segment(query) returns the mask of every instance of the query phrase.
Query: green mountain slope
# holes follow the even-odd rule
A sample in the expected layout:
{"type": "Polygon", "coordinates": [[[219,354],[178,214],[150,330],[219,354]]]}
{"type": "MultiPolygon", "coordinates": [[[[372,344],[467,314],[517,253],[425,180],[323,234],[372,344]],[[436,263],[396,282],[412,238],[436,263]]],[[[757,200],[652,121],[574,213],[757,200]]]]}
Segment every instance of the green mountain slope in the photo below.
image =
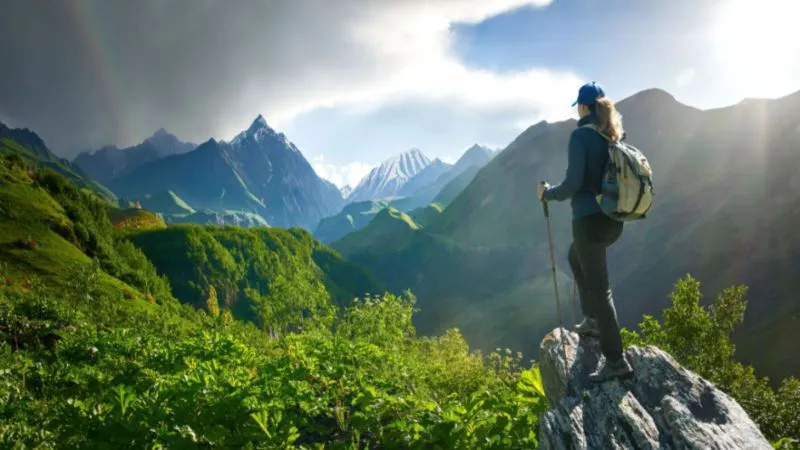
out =
{"type": "Polygon", "coordinates": [[[164,192],[171,191],[197,209],[221,209],[244,210],[254,212],[265,207],[264,203],[251,193],[242,179],[230,165],[230,150],[225,144],[211,140],[202,144],[193,151],[182,155],[170,156],[147,164],[129,174],[114,181],[110,186],[118,195],[129,198],[139,198],[164,192]]]}
{"type": "Polygon", "coordinates": [[[91,275],[96,290],[107,295],[123,295],[141,299],[149,293],[158,302],[175,303],[166,280],[158,276],[153,266],[128,242],[115,237],[114,228],[107,214],[108,205],[92,194],[81,190],[62,176],[47,168],[31,171],[21,166],[18,159],[6,155],[0,164],[0,260],[6,272],[17,278],[39,278],[46,287],[59,291],[73,291],[82,277],[91,275]]]}
{"type": "Polygon", "coordinates": [[[387,208],[392,202],[385,200],[367,200],[369,201],[354,202],[347,205],[338,214],[328,217],[322,219],[314,231],[314,237],[324,243],[330,243],[342,237],[351,232],[359,230],[368,224],[380,210],[387,208]]]}
{"type": "MultiPolygon", "coordinates": [[[[791,341],[798,339],[800,304],[794,300],[800,288],[796,275],[800,258],[800,242],[792,224],[799,223],[800,190],[792,189],[799,181],[793,167],[800,167],[800,131],[796,125],[800,117],[800,93],[774,100],[762,101],[705,111],[685,106],[663,91],[649,89],[619,103],[630,143],[641,148],[648,156],[655,170],[656,202],[652,215],[646,221],[627,225],[622,240],[609,251],[612,281],[620,320],[624,326],[634,326],[643,314],[657,315],[669,302],[667,295],[676,279],[689,272],[704,282],[704,288],[713,293],[736,282],[750,285],[748,316],[736,337],[741,358],[775,379],[800,370],[800,359],[794,357],[791,341]]],[[[465,305],[480,304],[528,283],[549,266],[544,217],[535,193],[538,180],[560,181],[566,167],[567,140],[576,123],[572,120],[550,124],[543,122],[530,127],[490,162],[440,216],[409,240],[404,233],[398,234],[406,244],[393,255],[349,252],[357,247],[358,233],[351,235],[344,255],[369,267],[393,289],[411,288],[418,296],[422,310],[418,318],[421,332],[432,331],[443,317],[458,317],[465,305]],[[438,261],[430,257],[431,251],[446,255],[448,245],[505,254],[513,270],[501,264],[486,264],[479,253],[444,256],[438,261]],[[418,274],[446,272],[455,279],[484,279],[491,293],[477,291],[471,284],[454,282],[448,291],[437,290],[433,279],[418,274]]],[[[551,207],[557,262],[562,272],[569,274],[566,254],[571,238],[569,205],[565,202],[551,207]]],[[[536,342],[521,325],[502,345],[522,349],[534,355],[536,342]]],[[[552,314],[537,314],[536,320],[527,325],[528,330],[546,330],[558,323],[552,314]]],[[[514,311],[504,310],[485,320],[500,323],[514,323],[514,311]]],[[[464,333],[477,346],[476,334],[464,333]]],[[[523,304],[525,295],[518,293],[516,303],[523,304]]]]}
{"type": "Polygon", "coordinates": [[[193,208],[172,191],[167,191],[156,194],[146,196],[139,200],[141,207],[154,212],[169,215],[191,214],[195,212],[193,208]]]}
{"type": "MultiPolygon", "coordinates": [[[[203,307],[208,294],[208,286],[215,286],[221,307],[230,308],[235,318],[260,321],[258,309],[264,301],[277,301],[274,297],[280,294],[298,304],[306,304],[309,314],[318,313],[329,306],[331,300],[342,305],[366,293],[383,292],[383,287],[357,266],[347,263],[339,256],[326,251],[306,232],[300,229],[251,228],[247,229],[230,226],[222,227],[191,225],[174,225],[162,230],[155,230],[132,235],[130,239],[170,281],[176,297],[197,307],[203,307]],[[316,263],[315,254],[319,256],[328,272],[323,271],[316,263]],[[290,291],[281,291],[287,286],[291,286],[290,291]],[[363,285],[352,281],[364,281],[363,285]]],[[[280,301],[291,301],[285,298],[280,301]]]]}
{"type": "Polygon", "coordinates": [[[164,215],[164,220],[170,224],[189,224],[212,225],[233,225],[245,228],[258,227],[268,227],[269,225],[260,215],[250,212],[224,210],[224,211],[203,210],[188,214],[180,214],[164,215]]]}
{"type": "Polygon", "coordinates": [[[446,206],[453,202],[458,195],[470,184],[482,167],[483,166],[473,165],[466,169],[447,183],[442,188],[434,198],[432,202],[441,204],[446,206]]]}
{"type": "Polygon", "coordinates": [[[86,176],[79,167],[75,166],[67,160],[58,157],[50,151],[40,137],[28,129],[10,129],[0,122],[0,155],[17,154],[40,167],[46,167],[66,177],[82,188],[89,189],[109,203],[116,203],[116,197],[109,189],[86,176]]]}
{"type": "Polygon", "coordinates": [[[366,253],[371,254],[381,254],[390,253],[403,247],[414,235],[419,226],[414,220],[405,213],[393,207],[389,207],[378,212],[375,217],[367,226],[355,233],[348,234],[330,245],[346,255],[366,253]]]}
{"type": "Polygon", "coordinates": [[[433,203],[424,207],[416,209],[408,213],[409,216],[418,226],[423,227],[432,222],[441,214],[444,209],[443,205],[439,203],[433,203]]]}
{"type": "MultiPolygon", "coordinates": [[[[552,324],[550,312],[555,306],[549,267],[536,264],[530,256],[530,249],[521,246],[499,247],[478,246],[456,242],[428,232],[427,228],[417,229],[402,225],[403,221],[395,219],[395,227],[374,227],[374,222],[363,229],[331,244],[350,260],[367,266],[394,291],[413,288],[420,310],[415,317],[415,326],[423,333],[436,334],[454,326],[470,337],[470,347],[491,351],[499,346],[530,351],[532,341],[538,342],[552,324]]],[[[570,286],[565,275],[559,271],[561,293],[568,292],[570,286]]]]}

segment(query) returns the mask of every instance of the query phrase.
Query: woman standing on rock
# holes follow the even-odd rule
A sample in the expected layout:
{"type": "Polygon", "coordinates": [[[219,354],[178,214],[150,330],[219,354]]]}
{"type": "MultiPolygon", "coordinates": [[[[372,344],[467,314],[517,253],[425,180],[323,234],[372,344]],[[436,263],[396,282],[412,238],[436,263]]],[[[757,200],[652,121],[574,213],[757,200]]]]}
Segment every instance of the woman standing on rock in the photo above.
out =
{"type": "Polygon", "coordinates": [[[609,155],[607,138],[612,141],[624,139],[624,133],[620,119],[612,101],[606,97],[603,88],[594,82],[583,85],[573,106],[577,105],[579,117],[578,127],[570,134],[566,175],[561,184],[552,187],[543,181],[538,187],[538,196],[542,201],[571,199],[573,242],[569,249],[568,258],[579,292],[581,306],[585,319],[573,329],[581,335],[599,336],[604,357],[594,372],[589,375],[590,381],[603,381],[614,378],[628,378],[634,371],[624,357],[619,326],[609,282],[606,257],[606,249],[619,239],[623,229],[623,223],[603,214],[594,194],[599,190],[609,155]],[[585,126],[593,123],[595,128],[585,126]]]}

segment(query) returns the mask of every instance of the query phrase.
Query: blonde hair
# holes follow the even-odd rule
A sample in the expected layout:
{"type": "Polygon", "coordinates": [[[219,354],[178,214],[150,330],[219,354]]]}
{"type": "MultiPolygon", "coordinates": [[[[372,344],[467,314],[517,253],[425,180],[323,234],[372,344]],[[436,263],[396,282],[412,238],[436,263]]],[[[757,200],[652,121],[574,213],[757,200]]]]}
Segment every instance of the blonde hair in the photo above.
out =
{"type": "Polygon", "coordinates": [[[595,100],[594,111],[597,118],[597,127],[599,131],[612,141],[619,141],[623,136],[623,129],[620,116],[617,111],[612,100],[607,97],[600,97],[595,100]]]}

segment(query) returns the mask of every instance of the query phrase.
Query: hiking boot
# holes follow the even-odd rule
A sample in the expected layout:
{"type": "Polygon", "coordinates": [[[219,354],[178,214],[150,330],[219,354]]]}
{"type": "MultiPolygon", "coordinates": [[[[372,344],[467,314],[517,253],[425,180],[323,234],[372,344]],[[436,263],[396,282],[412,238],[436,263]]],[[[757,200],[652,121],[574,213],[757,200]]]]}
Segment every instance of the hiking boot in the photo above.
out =
{"type": "Polygon", "coordinates": [[[582,322],[578,324],[573,327],[573,331],[580,335],[589,336],[600,337],[599,329],[596,320],[591,318],[585,318],[582,322]]]}
{"type": "Polygon", "coordinates": [[[599,363],[597,369],[588,376],[589,381],[594,382],[601,382],[613,379],[626,379],[633,376],[633,369],[623,356],[617,361],[609,362],[603,357],[599,363]]]}

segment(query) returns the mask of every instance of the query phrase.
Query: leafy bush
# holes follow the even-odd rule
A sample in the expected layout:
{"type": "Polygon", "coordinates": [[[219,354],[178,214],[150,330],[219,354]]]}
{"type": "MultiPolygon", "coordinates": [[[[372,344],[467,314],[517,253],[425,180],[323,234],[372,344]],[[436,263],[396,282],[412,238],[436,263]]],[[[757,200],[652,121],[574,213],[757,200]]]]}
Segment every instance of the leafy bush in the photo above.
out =
{"type": "Polygon", "coordinates": [[[413,306],[416,299],[408,292],[405,297],[400,297],[389,294],[383,297],[373,297],[367,296],[362,300],[356,299],[353,305],[346,308],[342,318],[337,325],[339,334],[351,339],[363,339],[376,344],[389,345],[400,345],[407,339],[413,337],[414,329],[411,320],[413,312],[413,306]]]}
{"type": "Polygon", "coordinates": [[[6,286],[0,287],[0,340],[15,351],[23,349],[37,349],[42,347],[53,348],[57,341],[61,339],[60,334],[73,322],[75,315],[73,311],[66,308],[63,304],[45,296],[41,285],[36,278],[26,280],[19,284],[10,283],[6,286]]]}
{"type": "MultiPolygon", "coordinates": [[[[7,344],[0,349],[0,446],[50,447],[171,448],[210,446],[241,448],[535,448],[537,418],[545,404],[538,369],[509,365],[506,356],[491,355],[488,362],[466,351],[466,344],[455,329],[440,338],[416,339],[410,325],[412,298],[385,297],[357,303],[337,317],[331,329],[318,327],[268,342],[259,331],[240,322],[215,320],[204,314],[192,314],[194,324],[176,326],[182,319],[162,308],[155,314],[101,315],[90,321],[75,317],[63,318],[60,313],[26,310],[28,317],[58,321],[62,339],[55,355],[31,346],[11,352],[7,344]],[[62,327],[68,321],[81,326],[62,327]],[[389,331],[375,325],[392,325],[389,331]]],[[[3,293],[3,306],[18,312],[40,295],[20,290],[12,299],[3,293]]]]}

